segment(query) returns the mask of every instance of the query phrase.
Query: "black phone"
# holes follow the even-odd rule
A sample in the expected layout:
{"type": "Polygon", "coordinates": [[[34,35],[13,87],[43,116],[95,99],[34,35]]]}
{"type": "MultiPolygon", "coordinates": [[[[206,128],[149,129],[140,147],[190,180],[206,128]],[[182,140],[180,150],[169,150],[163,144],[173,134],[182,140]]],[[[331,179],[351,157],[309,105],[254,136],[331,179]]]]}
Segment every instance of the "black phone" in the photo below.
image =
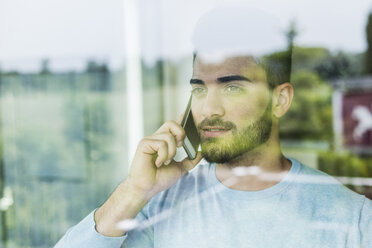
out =
{"type": "Polygon", "coordinates": [[[195,159],[197,154],[200,143],[200,138],[194,121],[191,109],[192,96],[190,96],[187,107],[182,120],[181,125],[184,129],[186,134],[186,136],[183,143],[183,147],[186,152],[188,156],[191,160],[195,159]]]}

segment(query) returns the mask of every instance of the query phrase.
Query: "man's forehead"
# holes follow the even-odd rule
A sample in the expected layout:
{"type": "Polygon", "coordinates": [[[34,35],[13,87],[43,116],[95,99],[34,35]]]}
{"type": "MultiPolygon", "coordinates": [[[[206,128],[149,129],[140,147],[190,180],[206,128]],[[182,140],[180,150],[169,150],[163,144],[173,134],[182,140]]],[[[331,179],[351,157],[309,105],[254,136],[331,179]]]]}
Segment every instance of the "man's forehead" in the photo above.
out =
{"type": "Polygon", "coordinates": [[[255,59],[251,56],[237,56],[224,58],[223,60],[216,61],[204,60],[202,56],[197,55],[194,62],[193,73],[193,77],[203,77],[208,76],[216,77],[228,75],[242,75],[249,74],[256,70],[260,70],[260,67],[255,59]]]}

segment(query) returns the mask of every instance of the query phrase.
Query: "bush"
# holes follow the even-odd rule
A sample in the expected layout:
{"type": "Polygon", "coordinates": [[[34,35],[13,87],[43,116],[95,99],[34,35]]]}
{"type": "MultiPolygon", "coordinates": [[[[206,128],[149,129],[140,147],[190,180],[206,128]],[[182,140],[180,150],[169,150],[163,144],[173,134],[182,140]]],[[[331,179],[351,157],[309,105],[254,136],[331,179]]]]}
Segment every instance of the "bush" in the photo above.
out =
{"type": "MultiPolygon", "coordinates": [[[[340,177],[359,177],[372,178],[372,158],[368,158],[358,157],[356,155],[348,153],[335,153],[331,151],[323,152],[318,154],[318,163],[319,169],[333,176],[340,177]]],[[[345,185],[353,190],[370,198],[372,198],[372,186],[345,185]]]]}

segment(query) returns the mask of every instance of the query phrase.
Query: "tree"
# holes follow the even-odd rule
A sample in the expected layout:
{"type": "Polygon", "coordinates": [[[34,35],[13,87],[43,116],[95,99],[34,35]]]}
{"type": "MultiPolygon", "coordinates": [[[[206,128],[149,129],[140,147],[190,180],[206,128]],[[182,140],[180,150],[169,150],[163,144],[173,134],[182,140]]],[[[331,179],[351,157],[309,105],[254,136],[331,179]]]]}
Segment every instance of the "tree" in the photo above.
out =
{"type": "MultiPolygon", "coordinates": [[[[1,200],[4,196],[5,182],[5,166],[3,154],[3,144],[2,127],[1,128],[2,123],[1,116],[2,118],[1,107],[1,95],[0,97],[0,198],[1,200]]],[[[2,244],[6,247],[7,240],[8,236],[7,227],[7,222],[5,209],[0,209],[0,217],[1,225],[0,223],[1,229],[1,238],[2,244]]],[[[0,77],[0,79],[0,87],[1,89],[1,84],[2,82],[0,77]]]]}
{"type": "Polygon", "coordinates": [[[41,62],[41,67],[40,74],[49,74],[51,72],[50,69],[50,63],[49,59],[43,59],[41,62]]]}
{"type": "Polygon", "coordinates": [[[341,51],[336,54],[330,54],[323,59],[314,69],[323,79],[335,79],[345,77],[350,77],[358,75],[358,67],[356,66],[358,62],[355,58],[356,55],[351,54],[347,54],[341,51]]]}
{"type": "Polygon", "coordinates": [[[298,31],[297,26],[295,20],[292,20],[289,25],[288,29],[285,33],[285,35],[287,39],[287,44],[289,49],[293,49],[292,48],[294,45],[295,38],[298,36],[298,31]]]}
{"type": "Polygon", "coordinates": [[[366,29],[367,46],[367,50],[365,56],[365,73],[368,74],[372,74],[372,12],[369,13],[366,29]]]}
{"type": "Polygon", "coordinates": [[[110,87],[110,75],[108,66],[105,62],[101,63],[97,63],[96,61],[92,60],[91,60],[87,62],[86,69],[85,71],[91,76],[90,85],[90,89],[98,91],[108,91],[110,87]]]}
{"type": "Polygon", "coordinates": [[[293,72],[291,84],[293,84],[296,93],[293,100],[290,111],[281,119],[280,131],[280,135],[283,139],[296,140],[301,140],[332,141],[332,116],[331,93],[331,89],[329,85],[321,79],[317,73],[307,70],[293,72]]]}

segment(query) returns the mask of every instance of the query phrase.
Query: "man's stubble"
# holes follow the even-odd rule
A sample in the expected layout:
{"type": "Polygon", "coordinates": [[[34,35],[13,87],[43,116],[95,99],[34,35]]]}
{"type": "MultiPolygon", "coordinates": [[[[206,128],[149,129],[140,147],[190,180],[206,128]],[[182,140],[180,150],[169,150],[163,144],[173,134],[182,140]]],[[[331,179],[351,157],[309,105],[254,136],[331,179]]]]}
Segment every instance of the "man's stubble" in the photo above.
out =
{"type": "Polygon", "coordinates": [[[272,123],[271,110],[271,101],[270,101],[261,117],[258,120],[239,131],[234,123],[228,121],[224,121],[218,117],[203,120],[198,126],[199,133],[203,126],[222,126],[231,129],[232,133],[225,137],[218,137],[206,138],[201,135],[201,149],[202,155],[207,162],[226,163],[233,160],[246,153],[253,150],[267,141],[271,134],[272,123]]]}

